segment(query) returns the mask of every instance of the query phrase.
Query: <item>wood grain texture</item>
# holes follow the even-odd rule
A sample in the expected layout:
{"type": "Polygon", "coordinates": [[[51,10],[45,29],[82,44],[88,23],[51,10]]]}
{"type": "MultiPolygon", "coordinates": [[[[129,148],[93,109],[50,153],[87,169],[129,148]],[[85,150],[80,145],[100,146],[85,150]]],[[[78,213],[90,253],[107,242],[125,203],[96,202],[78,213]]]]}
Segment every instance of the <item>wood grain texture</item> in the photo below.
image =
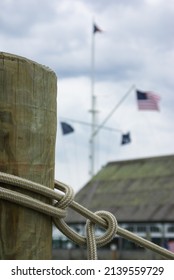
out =
{"type": "MultiPolygon", "coordinates": [[[[56,117],[57,79],[55,73],[48,68],[25,58],[1,52],[0,55],[0,171],[16,175],[42,184],[53,189],[54,181],[55,150],[56,128],[56,117]]],[[[51,259],[52,253],[52,226],[50,218],[36,212],[8,202],[0,200],[0,259],[51,259]]],[[[29,193],[33,197],[37,197],[44,202],[45,198],[29,193]]],[[[26,193],[25,190],[20,192],[26,193]]]]}

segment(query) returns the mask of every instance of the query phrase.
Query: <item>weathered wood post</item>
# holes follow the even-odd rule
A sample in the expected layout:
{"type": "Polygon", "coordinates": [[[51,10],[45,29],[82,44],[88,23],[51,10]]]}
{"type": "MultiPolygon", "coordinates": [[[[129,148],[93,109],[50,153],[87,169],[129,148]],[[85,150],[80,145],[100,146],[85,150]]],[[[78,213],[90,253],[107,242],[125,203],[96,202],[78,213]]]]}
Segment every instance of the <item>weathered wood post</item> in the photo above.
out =
{"type": "MultiPolygon", "coordinates": [[[[53,189],[54,181],[55,148],[56,130],[56,111],[57,79],[55,73],[48,68],[25,58],[10,54],[0,52],[0,171],[16,175],[45,185],[53,189]]],[[[6,201],[0,200],[0,259],[52,259],[52,229],[51,218],[39,213],[6,201]]],[[[45,199],[37,195],[31,195],[43,201],[45,199]]]]}

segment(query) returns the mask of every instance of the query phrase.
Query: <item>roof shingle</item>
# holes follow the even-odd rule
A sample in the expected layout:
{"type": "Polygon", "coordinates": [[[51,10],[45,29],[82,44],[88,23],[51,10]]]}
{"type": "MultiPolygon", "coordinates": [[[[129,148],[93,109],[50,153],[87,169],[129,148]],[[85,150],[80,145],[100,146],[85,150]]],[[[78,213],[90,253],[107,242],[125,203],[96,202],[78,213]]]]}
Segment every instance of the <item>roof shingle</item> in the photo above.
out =
{"type": "MultiPolygon", "coordinates": [[[[169,221],[174,221],[174,155],[169,156],[164,156],[151,158],[113,162],[109,163],[89,182],[76,194],[75,200],[79,203],[88,208],[94,212],[98,210],[107,210],[112,212],[116,217],[119,222],[127,222],[162,221],[160,222],[169,221]]],[[[68,221],[74,223],[83,221],[82,217],[73,213],[69,215],[68,221]]]]}

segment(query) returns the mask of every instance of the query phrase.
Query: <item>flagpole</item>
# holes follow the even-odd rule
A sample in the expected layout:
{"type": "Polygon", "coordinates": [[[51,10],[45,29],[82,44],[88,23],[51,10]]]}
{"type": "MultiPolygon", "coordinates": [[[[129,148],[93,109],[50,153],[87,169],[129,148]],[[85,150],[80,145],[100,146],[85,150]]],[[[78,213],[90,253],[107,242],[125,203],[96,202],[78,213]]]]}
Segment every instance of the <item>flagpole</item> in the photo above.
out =
{"type": "MultiPolygon", "coordinates": [[[[91,54],[91,110],[90,110],[92,118],[91,119],[91,128],[90,147],[90,153],[89,157],[90,161],[90,170],[89,172],[91,177],[93,177],[94,173],[95,152],[95,141],[93,135],[95,130],[96,120],[96,97],[94,92],[95,80],[94,74],[95,70],[95,37],[94,28],[92,31],[92,35],[91,54]]],[[[93,29],[94,27],[94,20],[93,22],[93,29]]]]}

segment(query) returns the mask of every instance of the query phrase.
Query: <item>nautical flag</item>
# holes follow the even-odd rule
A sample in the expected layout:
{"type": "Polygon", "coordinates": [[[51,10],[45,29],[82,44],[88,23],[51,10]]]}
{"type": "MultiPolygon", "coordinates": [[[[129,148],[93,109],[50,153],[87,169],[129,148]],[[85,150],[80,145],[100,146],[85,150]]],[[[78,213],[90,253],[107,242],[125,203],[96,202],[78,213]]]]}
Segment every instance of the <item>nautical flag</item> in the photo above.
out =
{"type": "Polygon", "coordinates": [[[139,111],[140,110],[155,110],[159,111],[159,108],[158,103],[160,99],[161,98],[157,95],[151,92],[143,92],[138,90],[136,91],[137,97],[137,102],[139,111]]]}
{"type": "Polygon", "coordinates": [[[102,32],[102,31],[94,22],[93,27],[93,33],[95,34],[97,32],[102,32]]]}
{"type": "Polygon", "coordinates": [[[126,134],[122,134],[122,138],[121,145],[127,144],[131,142],[130,133],[129,132],[126,134]]]}
{"type": "Polygon", "coordinates": [[[62,134],[65,135],[73,132],[74,130],[74,128],[72,126],[65,122],[61,122],[60,125],[61,123],[62,134]]]}

